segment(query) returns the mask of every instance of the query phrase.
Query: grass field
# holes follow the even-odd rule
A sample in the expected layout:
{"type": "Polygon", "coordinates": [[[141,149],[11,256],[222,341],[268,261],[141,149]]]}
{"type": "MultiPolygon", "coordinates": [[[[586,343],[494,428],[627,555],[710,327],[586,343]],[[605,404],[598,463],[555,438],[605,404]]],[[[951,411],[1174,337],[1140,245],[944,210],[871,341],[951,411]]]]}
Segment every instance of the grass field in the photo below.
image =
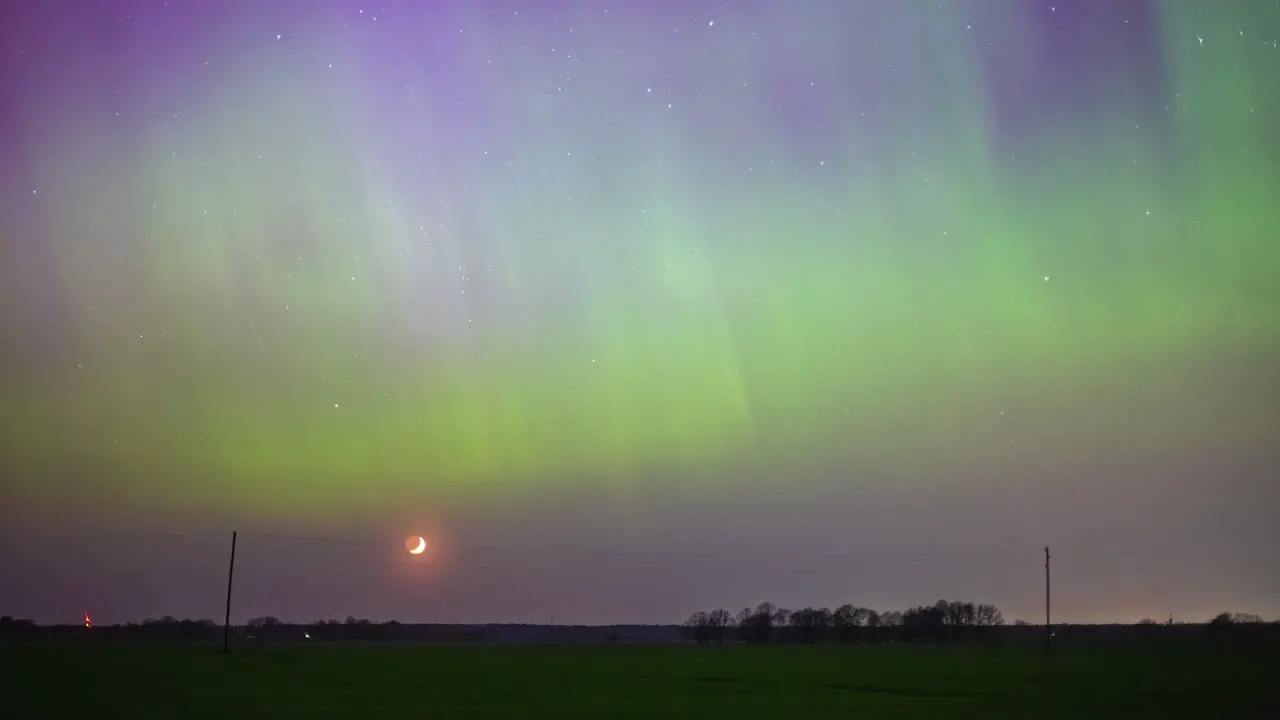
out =
{"type": "Polygon", "coordinates": [[[10,717],[161,718],[688,718],[955,717],[994,718],[1280,717],[1279,680],[1275,651],[1178,648],[1097,648],[1056,650],[1052,658],[1028,649],[922,647],[754,646],[485,646],[375,645],[285,646],[242,648],[224,656],[205,646],[89,645],[0,646],[11,688],[6,699],[22,709],[10,717]]]}

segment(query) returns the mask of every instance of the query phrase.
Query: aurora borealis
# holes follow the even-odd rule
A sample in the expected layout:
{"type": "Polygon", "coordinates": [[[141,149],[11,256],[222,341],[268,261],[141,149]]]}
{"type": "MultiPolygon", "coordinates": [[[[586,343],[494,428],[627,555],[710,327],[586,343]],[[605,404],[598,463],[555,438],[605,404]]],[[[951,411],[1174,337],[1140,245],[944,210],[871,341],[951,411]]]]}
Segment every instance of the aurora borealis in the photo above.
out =
{"type": "MultiPolygon", "coordinates": [[[[432,533],[461,575],[413,579],[379,566],[367,582],[382,591],[308,605],[297,588],[258,591],[263,612],[416,616],[407,583],[430,581],[436,619],[542,619],[551,607],[584,620],[676,621],[700,606],[829,602],[858,593],[887,604],[932,601],[969,581],[926,566],[904,579],[874,570],[905,551],[1018,546],[1030,554],[1025,568],[996,568],[971,590],[1015,616],[1037,612],[1036,555],[1045,543],[1063,546],[1063,615],[1087,619],[1232,610],[1280,614],[1274,510],[1280,506],[1280,235],[1280,5],[1268,1],[1122,0],[451,2],[52,0],[4,9],[0,130],[0,445],[5,541],[25,548],[4,567],[90,578],[86,560],[40,550],[39,538],[91,529],[100,539],[148,528],[229,528],[338,538],[385,531],[392,554],[407,533],[432,533]],[[592,578],[630,552],[668,552],[656,575],[627,564],[638,591],[592,594],[592,578]],[[852,547],[881,558],[853,574],[788,572],[852,547]],[[764,546],[805,557],[733,574],[734,553],[764,546]],[[533,553],[557,575],[556,589],[501,569],[533,553]],[[484,571],[468,560],[467,542],[497,554],[484,571]],[[717,575],[687,554],[706,549],[724,559],[717,575]],[[1155,556],[1168,575],[1135,576],[1155,556]]],[[[311,561],[281,549],[300,580],[348,571],[359,563],[311,561]]],[[[30,586],[15,600],[28,615],[80,601],[30,586]]],[[[147,607],[119,597],[97,617],[215,612],[147,607]]]]}

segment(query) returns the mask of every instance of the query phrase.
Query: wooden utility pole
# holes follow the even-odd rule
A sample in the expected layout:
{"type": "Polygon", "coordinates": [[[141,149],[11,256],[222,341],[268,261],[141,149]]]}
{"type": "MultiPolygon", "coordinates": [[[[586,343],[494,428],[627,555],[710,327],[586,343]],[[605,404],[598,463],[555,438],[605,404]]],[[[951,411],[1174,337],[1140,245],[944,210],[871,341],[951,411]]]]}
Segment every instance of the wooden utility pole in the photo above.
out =
{"type": "Polygon", "coordinates": [[[1045,649],[1047,653],[1051,650],[1052,642],[1051,608],[1050,577],[1050,550],[1049,546],[1045,546],[1044,550],[1045,556],[1045,649]]]}
{"type": "Polygon", "coordinates": [[[230,555],[224,623],[223,646],[222,653],[229,653],[229,637],[231,605],[234,570],[237,532],[233,531],[230,555]]]}

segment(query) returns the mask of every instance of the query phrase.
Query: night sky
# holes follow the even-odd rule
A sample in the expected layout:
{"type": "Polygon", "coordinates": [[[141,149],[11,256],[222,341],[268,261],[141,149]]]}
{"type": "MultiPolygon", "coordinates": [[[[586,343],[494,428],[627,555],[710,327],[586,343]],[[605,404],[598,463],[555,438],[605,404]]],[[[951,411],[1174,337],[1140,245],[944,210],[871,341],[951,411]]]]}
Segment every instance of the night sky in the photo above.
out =
{"type": "Polygon", "coordinates": [[[1044,545],[1053,546],[1056,618],[1066,621],[1205,619],[1222,610],[1280,615],[1280,208],[1280,4],[1267,0],[634,0],[225,0],[46,0],[3,5],[0,30],[0,612],[50,622],[117,622],[155,616],[221,618],[230,531],[240,530],[234,621],[267,614],[303,621],[351,615],[407,621],[680,622],[694,610],[758,604],[900,607],[948,598],[996,603],[1008,618],[1042,619],[1044,545]],[[405,553],[408,534],[431,539],[422,557],[405,553]]]}

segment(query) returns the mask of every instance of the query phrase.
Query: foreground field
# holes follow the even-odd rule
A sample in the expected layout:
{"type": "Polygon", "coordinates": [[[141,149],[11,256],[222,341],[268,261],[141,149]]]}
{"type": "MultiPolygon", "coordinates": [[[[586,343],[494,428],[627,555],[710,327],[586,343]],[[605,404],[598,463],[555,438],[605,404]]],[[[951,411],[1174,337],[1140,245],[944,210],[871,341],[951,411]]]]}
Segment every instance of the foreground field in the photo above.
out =
{"type": "Polygon", "coordinates": [[[153,645],[0,646],[10,679],[16,679],[6,700],[23,710],[13,717],[247,718],[674,718],[967,717],[996,718],[1279,717],[1275,653],[1264,650],[1099,648],[1058,650],[1051,658],[1030,650],[904,647],[480,646],[289,646],[242,648],[223,656],[206,647],[153,645]]]}

